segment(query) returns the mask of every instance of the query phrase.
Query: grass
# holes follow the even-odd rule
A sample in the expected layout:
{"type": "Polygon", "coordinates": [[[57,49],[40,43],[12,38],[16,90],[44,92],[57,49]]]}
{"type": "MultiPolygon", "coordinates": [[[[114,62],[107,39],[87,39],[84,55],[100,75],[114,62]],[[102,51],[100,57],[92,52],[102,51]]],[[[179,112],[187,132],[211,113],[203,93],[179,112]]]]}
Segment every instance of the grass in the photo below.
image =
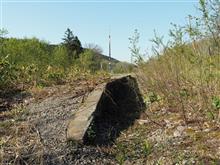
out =
{"type": "MultiPolygon", "coordinates": [[[[170,32],[171,41],[165,45],[160,38],[156,37],[153,41],[160,50],[154,49],[155,55],[148,59],[148,61],[139,63],[136,72],[137,78],[143,91],[145,101],[148,107],[146,111],[141,115],[140,119],[147,122],[141,124],[137,121],[129,128],[121,133],[112,148],[102,148],[108,153],[113,154],[120,165],[129,162],[132,164],[220,164],[220,140],[220,82],[220,46],[219,29],[216,29],[217,20],[214,16],[215,14],[219,15],[214,9],[220,5],[215,5],[210,1],[207,2],[200,0],[201,17],[195,19],[189,16],[189,23],[183,26],[174,25],[170,32]],[[189,40],[184,41],[185,37],[189,40]],[[178,130],[181,126],[182,130],[178,130]]],[[[49,86],[66,83],[71,84],[83,83],[87,80],[90,80],[87,86],[94,86],[99,83],[104,82],[110,76],[104,72],[99,72],[94,74],[90,71],[85,69],[88,61],[84,61],[83,68],[73,65],[66,67],[65,51],[60,46],[54,52],[55,56],[50,65],[48,60],[40,50],[36,51],[40,58],[35,63],[28,65],[23,64],[24,60],[15,55],[15,51],[19,44],[9,43],[14,41],[9,39],[8,44],[17,45],[14,49],[8,50],[12,56],[7,57],[6,53],[0,60],[0,71],[2,76],[0,80],[0,87],[13,86],[21,83],[30,85],[32,92],[36,94],[39,98],[49,96],[44,90],[44,86],[49,86]],[[16,58],[21,64],[14,67],[13,62],[16,58]],[[20,77],[18,79],[17,73],[19,73],[20,77]],[[101,80],[97,77],[104,77],[101,80]],[[59,64],[57,68],[55,64],[59,64]]],[[[41,164],[43,148],[37,130],[30,124],[22,120],[22,116],[27,112],[22,106],[9,111],[1,113],[1,118],[6,119],[0,123],[1,133],[1,162],[16,164],[19,162],[32,164],[34,162],[41,164]]],[[[32,62],[36,61],[29,52],[26,56],[24,51],[22,56],[29,58],[25,61],[32,62]]],[[[42,43],[37,40],[31,40],[36,45],[42,45],[45,51],[46,43],[42,43]]],[[[22,48],[22,42],[30,42],[25,40],[20,43],[22,48]]],[[[137,63],[142,58],[138,58],[137,63]]],[[[90,132],[92,137],[94,132],[90,132]]],[[[137,53],[132,55],[136,57],[137,53]]],[[[133,48],[137,48],[135,44],[133,48]]],[[[121,70],[121,66],[117,69],[121,70]]]]}
{"type": "Polygon", "coordinates": [[[1,135],[1,160],[2,164],[41,164],[42,160],[43,152],[43,145],[41,144],[39,136],[36,130],[30,125],[24,122],[20,122],[20,123],[13,124],[6,128],[11,131],[6,135],[1,135]]]}
{"type": "MultiPolygon", "coordinates": [[[[202,17],[194,20],[190,17],[189,24],[182,26],[178,26],[174,24],[174,28],[170,30],[171,40],[166,44],[162,43],[162,39],[156,36],[153,41],[158,49],[154,49],[155,55],[150,58],[145,62],[139,62],[136,71],[136,76],[143,91],[145,103],[147,104],[147,110],[141,118],[147,124],[135,124],[121,135],[116,144],[115,155],[123,153],[124,162],[128,161],[132,164],[220,164],[220,144],[219,138],[220,122],[220,107],[219,109],[220,97],[220,71],[220,55],[218,50],[220,50],[219,37],[213,36],[211,32],[206,27],[216,23],[212,14],[217,11],[208,11],[220,6],[210,2],[204,3],[200,0],[200,6],[202,9],[202,17]],[[198,33],[194,33],[196,30],[202,30],[198,33]],[[184,41],[185,36],[190,40],[184,41]],[[212,5],[213,8],[208,8],[212,5]]],[[[214,32],[219,36],[220,31],[214,32]]]]}
{"type": "Polygon", "coordinates": [[[115,156],[120,165],[120,160],[123,160],[123,162],[129,162],[132,164],[175,164],[199,164],[203,162],[206,164],[210,164],[214,163],[217,164],[220,162],[219,157],[219,130],[218,126],[214,121],[210,121],[205,124],[204,128],[199,127],[197,123],[191,123],[190,126],[186,126],[180,137],[174,137],[174,132],[176,131],[178,126],[184,124],[184,123],[178,112],[170,112],[164,113],[155,109],[151,109],[150,113],[147,109],[148,116],[142,116],[140,120],[145,120],[149,122],[141,124],[137,120],[134,125],[127,130],[122,133],[120,137],[116,140],[115,145],[111,151],[115,156]],[[154,122],[160,123],[164,123],[162,127],[154,122]],[[207,125],[209,125],[210,130],[207,130],[207,125]],[[166,124],[165,120],[170,122],[166,124]]]}
{"type": "Polygon", "coordinates": [[[43,146],[40,140],[39,134],[38,132],[31,124],[24,120],[24,116],[28,114],[27,110],[23,107],[19,106],[11,110],[0,114],[3,119],[0,124],[0,130],[1,134],[0,145],[1,152],[0,161],[3,164],[41,164],[42,162],[43,150],[43,146]]]}
{"type": "MultiPolygon", "coordinates": [[[[35,126],[31,124],[28,120],[29,111],[24,102],[26,98],[19,103],[9,103],[11,104],[7,110],[0,112],[0,120],[1,118],[0,127],[0,162],[3,164],[43,164],[44,160],[44,147],[41,141],[40,134],[35,126]]],[[[27,89],[27,93],[30,95],[28,99],[33,100],[30,102],[39,102],[43,99],[47,98],[53,95],[59,96],[65,92],[69,92],[75,90],[75,88],[80,87],[81,90],[76,90],[80,93],[75,93],[77,97],[77,95],[84,94],[89,91],[93,90],[96,85],[104,82],[109,80],[109,74],[98,73],[94,74],[87,73],[83,74],[78,75],[73,78],[67,83],[63,85],[56,85],[48,87],[41,86],[37,85],[27,89]]],[[[11,100],[15,99],[14,93],[11,93],[6,96],[11,100]]],[[[69,146],[75,146],[74,142],[68,142],[69,146]]]]}

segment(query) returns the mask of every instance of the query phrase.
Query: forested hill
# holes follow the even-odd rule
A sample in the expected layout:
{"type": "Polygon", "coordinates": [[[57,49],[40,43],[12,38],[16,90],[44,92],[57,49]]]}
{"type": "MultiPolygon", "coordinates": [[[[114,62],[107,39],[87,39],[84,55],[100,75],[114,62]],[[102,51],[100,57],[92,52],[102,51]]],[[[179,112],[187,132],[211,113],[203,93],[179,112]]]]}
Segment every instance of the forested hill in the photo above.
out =
{"type": "MultiPolygon", "coordinates": [[[[102,49],[100,53],[100,50],[96,51],[98,50],[94,50],[94,48],[90,47],[92,48],[83,48],[84,51],[89,50],[91,49],[95,51],[97,53],[95,55],[98,60],[108,60],[109,62],[109,56],[108,55],[104,55],[102,52],[102,49]]],[[[52,50],[56,48],[57,47],[59,47],[59,44],[49,44],[50,49],[52,50]]],[[[115,64],[119,62],[121,62],[115,58],[111,57],[110,58],[111,63],[115,63],[115,64]]],[[[93,45],[95,47],[99,47],[97,45],[93,45]]]]}
{"type": "MultiPolygon", "coordinates": [[[[86,48],[82,47],[81,43],[77,37],[73,36],[72,37],[67,35],[63,40],[65,41],[56,45],[51,44],[45,41],[40,40],[36,38],[22,38],[24,39],[1,37],[0,40],[1,45],[0,54],[0,65],[1,63],[0,74],[2,75],[0,79],[0,89],[9,88],[13,86],[15,87],[19,84],[31,85],[35,84],[42,85],[56,84],[62,83],[66,81],[71,77],[76,77],[73,75],[87,73],[108,72],[109,70],[109,57],[102,54],[102,50],[99,46],[92,44],[88,45],[86,48]]],[[[128,63],[122,62],[113,58],[110,58],[112,72],[117,73],[122,73],[131,71],[134,66],[128,63]]]]}
{"type": "MultiPolygon", "coordinates": [[[[32,43],[36,42],[34,43],[40,42],[37,44],[41,45],[41,48],[44,48],[47,53],[52,54],[53,52],[54,51],[61,46],[62,46],[62,42],[61,44],[51,44],[48,42],[41,40],[40,40],[36,38],[26,38],[22,39],[14,38],[3,38],[2,37],[1,42],[4,43],[4,47],[2,47],[6,52],[0,56],[2,56],[5,55],[10,52],[10,54],[13,54],[13,50],[7,50],[7,48],[18,49],[22,49],[20,46],[23,44],[24,47],[23,48],[31,46],[31,42],[32,43]],[[13,47],[9,44],[14,44],[12,43],[20,45],[19,47],[18,45],[17,48],[13,47]],[[27,44],[29,43],[30,45],[27,44]]],[[[98,45],[92,44],[90,44],[90,48],[83,48],[83,52],[91,50],[95,51],[94,52],[94,54],[96,58],[96,60],[101,61],[105,60],[109,61],[110,58],[110,60],[111,63],[115,64],[119,62],[121,62],[120,61],[112,57],[108,58],[110,57],[108,55],[104,55],[102,52],[101,48],[98,48],[98,45]]],[[[21,52],[17,52],[18,55],[21,52]]]]}

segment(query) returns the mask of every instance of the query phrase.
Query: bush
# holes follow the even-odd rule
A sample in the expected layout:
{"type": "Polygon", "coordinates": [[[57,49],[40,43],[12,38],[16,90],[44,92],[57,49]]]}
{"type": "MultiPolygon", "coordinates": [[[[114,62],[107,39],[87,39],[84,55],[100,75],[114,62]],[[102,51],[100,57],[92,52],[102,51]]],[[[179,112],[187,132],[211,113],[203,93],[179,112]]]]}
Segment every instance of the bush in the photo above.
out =
{"type": "Polygon", "coordinates": [[[92,52],[94,51],[87,49],[89,50],[85,50],[81,55],[80,53],[80,60],[79,58],[80,64],[80,66],[85,70],[89,70],[93,72],[97,71],[99,68],[99,61],[96,61],[95,58],[95,52],[92,52]]]}
{"type": "Polygon", "coordinates": [[[113,72],[116,73],[129,73],[133,71],[134,67],[135,66],[126,62],[118,62],[113,68],[113,72]]]}
{"type": "MultiPolygon", "coordinates": [[[[210,30],[209,26],[214,25],[216,20],[212,17],[214,11],[209,11],[208,7],[202,5],[209,5],[210,2],[201,5],[202,11],[202,18],[196,18],[194,21],[192,16],[189,17],[190,20],[188,25],[184,26],[178,26],[173,23],[173,29],[170,30],[170,34],[171,40],[166,44],[162,42],[162,38],[157,36],[151,41],[154,41],[155,47],[154,51],[155,55],[150,58],[144,65],[140,65],[141,71],[141,80],[145,74],[145,86],[148,92],[156,93],[164,99],[162,104],[166,103],[166,107],[179,110],[185,122],[188,123],[188,120],[196,120],[207,117],[207,114],[212,114],[213,118],[217,119],[218,112],[213,109],[219,109],[219,99],[218,99],[220,88],[219,80],[220,76],[220,64],[219,66],[220,56],[219,51],[215,51],[216,49],[220,49],[220,40],[218,37],[220,32],[215,31],[215,35],[213,36],[214,27],[210,30]],[[210,14],[207,18],[203,13],[210,14]],[[184,37],[191,40],[184,41],[184,37]],[[206,23],[211,21],[211,24],[206,23]],[[197,23],[199,19],[200,24],[197,23]]],[[[214,8],[216,4],[212,4],[214,8]]]]}
{"type": "Polygon", "coordinates": [[[63,84],[65,79],[65,75],[64,70],[63,70],[59,68],[53,68],[49,66],[45,74],[44,75],[44,79],[47,80],[47,85],[54,84],[63,84]]]}
{"type": "Polygon", "coordinates": [[[17,79],[17,70],[8,60],[8,56],[4,58],[0,58],[0,76],[1,74],[0,79],[0,89],[9,87],[13,85],[17,79]]]}
{"type": "Polygon", "coordinates": [[[58,84],[63,82],[65,77],[64,73],[70,66],[68,60],[66,48],[63,46],[57,46],[49,45],[47,42],[41,41],[35,38],[29,39],[2,38],[1,39],[2,51],[0,55],[0,75],[1,73],[0,82],[0,88],[15,87],[19,84],[27,85],[27,86],[31,85],[45,84],[49,84],[53,83],[58,84]]]}

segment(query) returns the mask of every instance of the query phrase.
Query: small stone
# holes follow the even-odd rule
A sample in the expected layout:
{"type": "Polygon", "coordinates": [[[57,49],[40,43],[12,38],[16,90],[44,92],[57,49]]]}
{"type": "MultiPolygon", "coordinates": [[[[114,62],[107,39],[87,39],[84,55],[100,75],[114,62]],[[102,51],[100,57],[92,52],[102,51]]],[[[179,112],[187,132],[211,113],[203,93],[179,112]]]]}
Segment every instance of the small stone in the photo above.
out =
{"type": "Polygon", "coordinates": [[[185,127],[183,126],[178,126],[177,129],[178,131],[183,132],[185,129],[185,127]]]}
{"type": "Polygon", "coordinates": [[[183,165],[187,164],[187,160],[183,160],[182,163],[183,165]]]}
{"type": "Polygon", "coordinates": [[[178,126],[174,132],[173,136],[174,134],[174,137],[180,137],[183,133],[183,132],[185,129],[185,127],[183,126],[178,126]]]}
{"type": "Polygon", "coordinates": [[[211,129],[205,129],[202,131],[206,132],[210,132],[211,129]]]}
{"type": "Polygon", "coordinates": [[[164,118],[164,122],[165,122],[167,127],[170,128],[172,127],[172,125],[170,121],[165,119],[164,118]]]}
{"type": "Polygon", "coordinates": [[[147,120],[138,120],[138,122],[140,125],[147,124],[150,122],[147,120]]]}

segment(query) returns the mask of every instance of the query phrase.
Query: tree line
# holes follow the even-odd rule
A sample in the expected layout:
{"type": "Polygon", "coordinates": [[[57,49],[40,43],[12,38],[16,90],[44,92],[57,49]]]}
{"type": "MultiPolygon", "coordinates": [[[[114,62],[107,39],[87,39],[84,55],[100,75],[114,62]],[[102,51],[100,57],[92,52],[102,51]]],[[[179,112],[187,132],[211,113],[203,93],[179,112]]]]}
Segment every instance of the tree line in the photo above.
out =
{"type": "MultiPolygon", "coordinates": [[[[87,44],[84,49],[79,38],[68,28],[67,28],[60,44],[54,45],[51,44],[46,41],[40,40],[36,38],[25,38],[21,39],[13,38],[7,38],[7,30],[0,30],[0,89],[15,87],[19,84],[30,85],[46,85],[63,83],[78,76],[82,76],[84,73],[89,74],[93,74],[100,71],[104,72],[108,72],[108,67],[109,59],[102,55],[102,49],[98,45],[92,44],[87,44]]],[[[131,67],[126,64],[122,64],[118,61],[113,59],[112,63],[116,66],[114,66],[116,72],[123,72],[129,70],[131,67]]]]}

